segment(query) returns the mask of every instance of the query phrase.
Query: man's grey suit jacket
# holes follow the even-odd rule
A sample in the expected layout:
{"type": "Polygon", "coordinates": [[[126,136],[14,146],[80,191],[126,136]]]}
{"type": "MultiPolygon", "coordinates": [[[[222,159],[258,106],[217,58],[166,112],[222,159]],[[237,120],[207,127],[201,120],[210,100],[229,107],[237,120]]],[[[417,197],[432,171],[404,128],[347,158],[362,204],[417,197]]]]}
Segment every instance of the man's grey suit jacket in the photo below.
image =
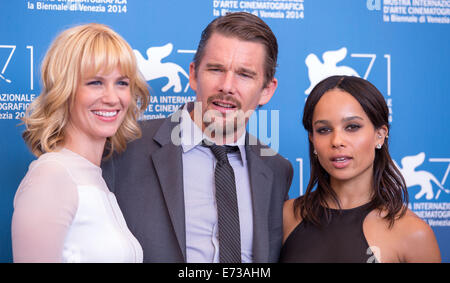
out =
{"type": "MultiPolygon", "coordinates": [[[[169,118],[145,121],[140,123],[142,130],[142,138],[129,143],[126,152],[116,155],[102,163],[103,175],[110,190],[115,194],[129,228],[142,246],[144,253],[144,262],[186,262],[185,210],[184,205],[182,151],[182,147],[174,145],[171,140],[172,131],[179,123],[173,121],[169,118]]],[[[259,145],[246,145],[246,150],[253,203],[253,215],[254,221],[253,234],[253,262],[278,262],[282,241],[282,213],[283,203],[287,198],[293,175],[292,163],[279,155],[269,156],[260,156],[260,150],[268,147],[259,145]]]]}

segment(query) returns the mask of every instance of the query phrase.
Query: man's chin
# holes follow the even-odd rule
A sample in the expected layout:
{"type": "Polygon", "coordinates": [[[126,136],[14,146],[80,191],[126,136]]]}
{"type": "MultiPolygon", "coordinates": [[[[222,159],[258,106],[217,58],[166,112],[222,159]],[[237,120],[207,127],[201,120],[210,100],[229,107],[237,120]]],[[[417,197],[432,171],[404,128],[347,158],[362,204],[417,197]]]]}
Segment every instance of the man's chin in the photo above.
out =
{"type": "Polygon", "coordinates": [[[212,122],[208,123],[204,123],[205,129],[205,133],[215,139],[220,140],[226,140],[226,143],[232,143],[236,141],[238,134],[245,130],[245,124],[237,123],[233,121],[228,121],[221,118],[217,118],[212,122]]]}

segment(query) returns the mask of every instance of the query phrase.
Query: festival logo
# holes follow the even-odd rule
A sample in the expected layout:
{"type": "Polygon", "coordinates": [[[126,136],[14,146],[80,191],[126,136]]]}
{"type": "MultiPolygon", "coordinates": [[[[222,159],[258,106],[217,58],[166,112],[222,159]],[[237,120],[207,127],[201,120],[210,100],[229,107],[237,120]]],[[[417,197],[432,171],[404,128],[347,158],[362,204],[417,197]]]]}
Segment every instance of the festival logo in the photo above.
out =
{"type": "MultiPolygon", "coordinates": [[[[10,45],[0,45],[0,49],[10,49],[9,55],[4,63],[0,73],[0,80],[2,80],[8,83],[11,83],[11,80],[7,78],[5,74],[4,74],[13,55],[16,48],[16,46],[10,45]]],[[[2,53],[3,55],[3,52],[2,53]]]]}
{"type": "Polygon", "coordinates": [[[450,227],[450,202],[447,201],[450,194],[446,180],[450,172],[450,158],[429,158],[427,163],[425,152],[421,152],[415,155],[406,156],[401,159],[401,167],[394,161],[404,178],[409,192],[410,196],[414,196],[411,200],[408,206],[416,215],[428,223],[432,227],[450,227]],[[438,173],[436,169],[429,170],[429,168],[435,168],[437,164],[445,166],[440,167],[444,173],[441,182],[438,178],[443,172],[438,173]],[[419,188],[418,193],[416,188],[419,188]]]}
{"type": "Polygon", "coordinates": [[[392,113],[393,101],[391,97],[391,54],[361,53],[351,53],[349,54],[352,59],[348,60],[347,57],[348,49],[344,46],[339,49],[326,51],[322,54],[322,62],[315,53],[311,53],[306,57],[305,62],[307,68],[310,85],[304,92],[308,96],[313,88],[322,80],[335,75],[342,75],[360,77],[371,82],[376,84],[377,88],[385,95],[387,104],[389,109],[389,122],[393,121],[392,113]],[[385,75],[386,88],[383,87],[383,83],[375,82],[368,78],[376,64],[375,78],[383,80],[385,75]],[[361,67],[361,63],[366,64],[365,72],[361,67]],[[383,59],[375,60],[381,57],[385,59],[385,64],[383,63],[383,59]],[[344,60],[345,59],[344,65],[337,65],[344,60]],[[359,66],[357,69],[352,66],[359,66]]]}
{"type": "Polygon", "coordinates": [[[367,0],[366,6],[369,11],[378,12],[378,11],[382,12],[382,18],[383,22],[390,23],[388,22],[397,23],[395,22],[418,24],[450,24],[450,18],[447,16],[450,14],[450,10],[447,1],[440,1],[394,0],[367,0]]]}
{"type": "Polygon", "coordinates": [[[0,99],[0,120],[19,120],[25,116],[25,112],[30,103],[37,97],[36,93],[34,90],[34,73],[33,62],[34,46],[32,45],[21,46],[13,45],[0,45],[0,84],[1,88],[0,99]],[[18,70],[27,72],[30,76],[22,75],[20,80],[17,80],[18,75],[18,70]],[[29,78],[29,85],[27,85],[27,79],[29,78]],[[14,66],[11,71],[12,64],[14,66]],[[17,83],[21,81],[21,85],[17,83]]]}
{"type": "Polygon", "coordinates": [[[11,80],[4,77],[2,72],[0,75],[0,79],[1,79],[7,82],[7,83],[11,83],[11,80]]]}
{"type": "Polygon", "coordinates": [[[442,181],[440,181],[436,178],[434,174],[424,170],[417,170],[417,168],[423,164],[425,160],[425,152],[421,152],[416,155],[403,157],[401,161],[401,167],[394,161],[396,165],[402,174],[406,182],[406,185],[408,188],[416,186],[420,187],[419,192],[413,197],[417,200],[425,197],[427,200],[438,199],[442,191],[450,195],[450,190],[443,187],[444,183],[448,175],[448,172],[450,168],[450,160],[444,159],[430,159],[431,162],[442,162],[449,161],[449,166],[445,175],[442,181]],[[435,188],[433,191],[433,187],[435,188]]]}
{"type": "MultiPolygon", "coordinates": [[[[183,90],[180,75],[181,73],[186,79],[190,78],[184,69],[176,63],[168,62],[163,63],[162,60],[171,54],[173,49],[173,43],[167,43],[166,45],[162,46],[148,48],[146,52],[147,56],[146,60],[139,51],[135,49],[133,50],[136,57],[138,66],[146,81],[162,78],[164,77],[168,79],[168,83],[162,87],[161,91],[166,92],[173,87],[173,92],[178,93],[183,90]]],[[[185,94],[190,86],[188,82],[184,88],[185,94]]]]}
{"type": "Polygon", "coordinates": [[[323,62],[321,62],[317,55],[312,53],[307,56],[305,60],[305,63],[308,69],[308,73],[310,84],[309,88],[305,90],[305,94],[309,94],[317,83],[328,77],[335,75],[342,75],[355,76],[360,77],[358,73],[352,68],[348,66],[337,66],[338,63],[345,59],[347,55],[347,47],[343,47],[337,50],[324,52],[322,56],[323,62]]]}

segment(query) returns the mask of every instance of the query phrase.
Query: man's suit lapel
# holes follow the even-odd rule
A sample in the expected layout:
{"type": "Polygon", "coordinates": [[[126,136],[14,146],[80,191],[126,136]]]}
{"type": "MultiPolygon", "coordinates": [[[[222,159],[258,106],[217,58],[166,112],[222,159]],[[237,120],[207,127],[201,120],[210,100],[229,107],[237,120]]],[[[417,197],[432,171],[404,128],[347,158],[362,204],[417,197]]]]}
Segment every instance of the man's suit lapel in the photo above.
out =
{"type": "MultiPolygon", "coordinates": [[[[171,139],[172,130],[180,123],[171,122],[169,118],[163,123],[154,137],[154,140],[160,144],[161,148],[153,152],[151,157],[156,170],[164,197],[183,258],[186,260],[186,243],[185,212],[183,182],[182,147],[174,145],[171,139]]],[[[254,238],[253,245],[253,262],[268,262],[269,258],[269,237],[268,218],[273,179],[273,172],[263,161],[260,156],[261,145],[246,145],[246,151],[253,203],[254,238]]]]}
{"type": "Polygon", "coordinates": [[[161,148],[153,152],[151,157],[156,170],[161,188],[168,210],[169,214],[184,260],[186,260],[186,241],[185,218],[185,206],[184,201],[183,178],[182,151],[181,146],[176,146],[171,140],[171,135],[172,131],[179,123],[171,122],[169,117],[161,126],[153,139],[160,144],[161,148]]]}
{"type": "Polygon", "coordinates": [[[253,245],[253,262],[268,262],[269,258],[269,241],[268,214],[269,210],[273,179],[273,171],[267,166],[264,163],[260,156],[260,146],[250,146],[246,145],[246,153],[248,165],[251,188],[253,203],[254,238],[253,245]]]}

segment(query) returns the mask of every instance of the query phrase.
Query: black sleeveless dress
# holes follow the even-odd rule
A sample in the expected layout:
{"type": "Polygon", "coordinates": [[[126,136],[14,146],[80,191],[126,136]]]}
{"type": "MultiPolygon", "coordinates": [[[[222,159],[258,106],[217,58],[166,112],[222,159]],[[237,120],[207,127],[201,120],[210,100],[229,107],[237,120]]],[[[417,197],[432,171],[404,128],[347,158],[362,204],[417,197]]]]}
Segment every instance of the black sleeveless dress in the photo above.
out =
{"type": "Polygon", "coordinates": [[[376,259],[368,244],[363,232],[363,221],[370,211],[369,209],[371,202],[355,208],[342,210],[328,209],[331,217],[328,222],[324,214],[321,216],[321,227],[315,225],[309,222],[303,221],[294,229],[285,242],[282,248],[280,258],[280,262],[294,262],[298,263],[307,262],[337,263],[352,262],[358,262],[362,263],[371,262],[376,262],[376,259]]]}

